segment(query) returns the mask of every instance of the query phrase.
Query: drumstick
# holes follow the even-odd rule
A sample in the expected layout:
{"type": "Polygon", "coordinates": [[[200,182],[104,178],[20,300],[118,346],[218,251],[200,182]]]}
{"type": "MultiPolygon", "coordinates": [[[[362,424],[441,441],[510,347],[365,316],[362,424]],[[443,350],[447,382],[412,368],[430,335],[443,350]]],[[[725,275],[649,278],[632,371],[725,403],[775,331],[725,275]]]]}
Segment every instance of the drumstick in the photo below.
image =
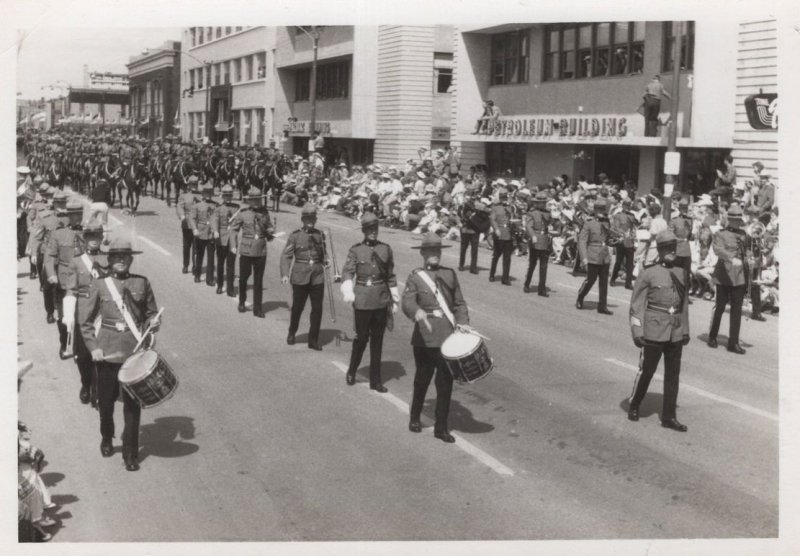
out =
{"type": "Polygon", "coordinates": [[[153,321],[158,321],[161,315],[164,311],[164,307],[161,307],[155,317],[151,319],[150,324],[147,329],[138,342],[135,347],[133,351],[134,353],[138,351],[140,347],[149,334],[153,326],[153,321]]]}
{"type": "Polygon", "coordinates": [[[488,337],[484,335],[479,333],[473,328],[467,325],[461,325],[461,328],[466,330],[468,334],[469,333],[475,335],[487,341],[492,341],[488,337]]]}

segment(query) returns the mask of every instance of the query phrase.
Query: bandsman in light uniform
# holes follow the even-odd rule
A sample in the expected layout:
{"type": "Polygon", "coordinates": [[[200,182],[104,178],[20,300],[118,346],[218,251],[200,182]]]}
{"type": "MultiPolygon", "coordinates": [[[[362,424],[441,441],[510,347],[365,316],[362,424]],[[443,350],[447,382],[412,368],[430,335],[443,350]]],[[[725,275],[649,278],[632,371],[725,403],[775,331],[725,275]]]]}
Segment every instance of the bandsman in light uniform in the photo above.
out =
{"type": "Polygon", "coordinates": [[[580,288],[576,302],[576,307],[582,310],[584,299],[593,286],[599,277],[599,296],[597,308],[597,313],[611,315],[612,313],[607,307],[607,292],[609,276],[610,258],[608,243],[610,232],[610,225],[607,215],[608,204],[604,198],[599,198],[594,205],[594,217],[588,215],[578,236],[578,246],[579,256],[583,264],[587,266],[587,277],[580,288]]]}
{"type": "Polygon", "coordinates": [[[52,200],[52,207],[37,211],[37,221],[30,239],[31,262],[36,265],[44,300],[44,304],[47,315],[47,323],[51,324],[55,322],[54,316],[56,300],[55,284],[50,281],[44,266],[45,248],[48,244],[51,234],[63,225],[61,220],[56,216],[56,212],[63,209],[66,205],[67,197],[64,193],[52,188],[48,191],[53,191],[52,200]]]}
{"type": "Polygon", "coordinates": [[[213,200],[214,186],[210,183],[206,183],[201,187],[202,198],[192,205],[188,221],[194,237],[194,259],[193,263],[195,283],[199,283],[201,279],[201,274],[204,256],[207,252],[206,279],[206,285],[213,286],[215,282],[214,271],[214,247],[212,223],[215,212],[218,206],[213,200]]]}
{"type": "Polygon", "coordinates": [[[221,188],[222,202],[215,210],[212,220],[212,231],[215,242],[217,276],[216,281],[217,285],[216,294],[222,294],[224,283],[226,288],[226,292],[229,297],[235,297],[234,286],[235,262],[236,256],[235,252],[230,249],[234,246],[235,234],[230,234],[230,225],[232,218],[239,210],[240,206],[232,202],[233,194],[233,189],[229,184],[221,188]]]}
{"type": "Polygon", "coordinates": [[[181,223],[183,264],[182,271],[185,274],[189,272],[188,267],[191,255],[192,267],[192,274],[196,275],[194,247],[194,237],[190,222],[190,216],[193,205],[197,202],[197,198],[195,194],[197,190],[198,180],[197,176],[190,176],[187,182],[187,191],[183,192],[178,199],[176,205],[176,213],[181,223]]]}

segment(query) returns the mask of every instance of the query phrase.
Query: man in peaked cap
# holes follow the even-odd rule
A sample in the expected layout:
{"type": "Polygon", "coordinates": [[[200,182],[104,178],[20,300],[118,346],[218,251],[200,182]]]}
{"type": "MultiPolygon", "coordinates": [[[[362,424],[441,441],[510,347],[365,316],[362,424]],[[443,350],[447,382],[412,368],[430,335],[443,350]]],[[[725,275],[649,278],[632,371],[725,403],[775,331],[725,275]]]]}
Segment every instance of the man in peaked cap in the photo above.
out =
{"type": "MultiPolygon", "coordinates": [[[[97,374],[97,392],[99,405],[101,441],[100,449],[103,457],[113,456],[114,418],[114,404],[120,394],[119,371],[125,360],[132,354],[141,333],[149,327],[153,333],[158,330],[160,323],[156,301],[149,281],[146,277],[128,272],[135,254],[140,253],[133,250],[129,241],[117,239],[111,242],[108,252],[109,274],[89,288],[87,297],[78,299],[78,312],[81,332],[86,346],[96,366],[97,374]],[[100,327],[95,329],[95,320],[100,317],[100,327]]],[[[122,395],[124,420],[125,424],[122,435],[123,457],[127,471],[138,471],[140,403],[123,388],[122,395]]]]}
{"type": "Polygon", "coordinates": [[[315,205],[309,203],[302,208],[301,219],[303,226],[289,235],[280,260],[281,281],[285,285],[291,282],[293,293],[290,322],[286,344],[295,345],[295,337],[306,302],[310,297],[311,303],[310,326],[308,336],[308,348],[320,351],[319,337],[322,315],[325,283],[324,270],[327,260],[325,237],[321,231],[315,228],[317,217],[317,210],[315,205]]]}
{"type": "Polygon", "coordinates": [[[510,272],[511,256],[513,249],[513,243],[511,227],[511,210],[508,204],[508,195],[507,190],[501,188],[498,193],[498,202],[491,208],[490,219],[493,237],[493,250],[490,269],[489,281],[494,282],[499,259],[502,255],[502,284],[510,287],[510,272]]]}
{"type": "Polygon", "coordinates": [[[608,240],[610,233],[610,225],[607,215],[608,203],[603,197],[595,201],[594,208],[595,216],[586,218],[578,236],[578,248],[580,260],[587,266],[587,277],[580,288],[576,302],[576,308],[583,309],[583,300],[599,277],[599,296],[597,308],[597,313],[611,315],[612,313],[607,307],[607,292],[609,275],[610,257],[608,246],[608,240]]]}
{"type": "Polygon", "coordinates": [[[223,290],[224,283],[228,297],[234,297],[234,268],[236,256],[235,252],[230,249],[234,246],[235,238],[230,232],[230,223],[233,217],[239,210],[239,205],[232,202],[233,194],[233,187],[227,184],[221,188],[222,202],[216,209],[212,218],[212,232],[215,244],[217,274],[216,279],[217,288],[216,293],[221,294],[223,290]]]}
{"type": "Polygon", "coordinates": [[[664,356],[664,390],[661,423],[663,427],[682,432],[688,428],[676,419],[676,409],[682,349],[690,340],[687,285],[683,269],[675,265],[675,251],[678,240],[672,231],[666,230],[659,233],[656,238],[658,258],[653,264],[645,266],[636,281],[630,303],[630,325],[634,344],[641,349],[640,364],[629,403],[628,418],[632,421],[638,421],[640,405],[644,398],[662,355],[664,356]]]}
{"type": "Polygon", "coordinates": [[[625,279],[625,289],[633,290],[634,252],[635,248],[636,232],[638,225],[635,215],[631,212],[632,202],[630,198],[626,198],[622,200],[622,210],[614,214],[611,220],[611,229],[617,240],[615,248],[616,254],[610,282],[612,286],[616,286],[616,280],[624,263],[625,279]]]}
{"type": "Polygon", "coordinates": [[[201,189],[202,199],[192,205],[189,218],[189,222],[194,238],[194,259],[193,263],[195,283],[199,283],[201,279],[201,273],[204,256],[207,251],[206,284],[210,286],[214,286],[214,248],[212,220],[218,205],[212,198],[215,189],[210,182],[203,185],[201,189]]]}
{"type": "Polygon", "coordinates": [[[190,217],[193,205],[197,202],[196,193],[199,180],[197,176],[191,175],[187,181],[188,187],[186,191],[181,194],[176,204],[176,213],[181,223],[183,264],[182,271],[185,274],[189,272],[188,267],[191,254],[192,268],[192,274],[197,275],[198,271],[195,266],[194,241],[194,237],[190,221],[190,217]]]}
{"type": "Polygon", "coordinates": [[[527,214],[526,223],[526,229],[529,245],[529,262],[523,289],[525,293],[529,293],[532,276],[538,261],[539,267],[539,279],[537,290],[538,296],[548,297],[546,285],[547,268],[552,240],[549,230],[551,216],[547,208],[548,195],[543,192],[538,192],[533,200],[533,209],[527,214]]]}

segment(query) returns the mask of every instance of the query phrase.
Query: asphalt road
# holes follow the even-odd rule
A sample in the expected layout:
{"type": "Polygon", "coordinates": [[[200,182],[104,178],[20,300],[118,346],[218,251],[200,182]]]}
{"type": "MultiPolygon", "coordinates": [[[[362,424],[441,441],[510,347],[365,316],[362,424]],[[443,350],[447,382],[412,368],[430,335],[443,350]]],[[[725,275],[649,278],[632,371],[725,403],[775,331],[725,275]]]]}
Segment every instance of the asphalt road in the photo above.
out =
{"type": "MultiPolygon", "coordinates": [[[[551,263],[549,299],[521,292],[526,259],[513,259],[513,287],[488,282],[489,251],[481,249],[479,275],[458,274],[474,327],[486,336],[496,369],[473,386],[455,385],[449,423],[458,441],[451,446],[432,437],[434,386],[429,389],[421,435],[406,430],[415,368],[409,343],[413,325],[398,312],[394,331],[385,336],[383,373],[388,395],[368,390],[366,356],[355,388],[343,380],[353,335],[352,314],[335,291],[337,320],[331,323],[326,298],[321,353],[306,349],[307,308],[295,347],[285,344],[290,287],[279,284],[278,259],[285,236],[271,243],[265,272],[264,320],[236,312],[236,301],[181,273],[179,222],[163,202],[144,196],[136,219],[111,209],[114,234],[130,234],[139,250],[131,271],[147,275],[165,312],[157,347],[181,380],[176,397],[142,414],[140,472],[126,472],[120,452],[121,404],[117,404],[117,454],[106,460],[99,454],[99,420],[95,411],[78,403],[78,370],[71,361],[58,361],[56,325],[47,325],[37,282],[29,281],[27,260],[17,264],[19,352],[35,362],[19,393],[19,413],[48,457],[44,476],[59,507],[55,542],[102,541],[233,541],[494,540],[775,537],[778,533],[778,318],[742,324],[743,357],[704,344],[712,303],[698,300],[691,307],[692,342],[684,350],[678,418],[690,428],[685,435],[659,427],[662,382],[654,380],[637,424],[625,418],[638,358],[627,323],[629,292],[620,287],[610,288],[611,317],[595,312],[596,287],[582,312],[572,305],[582,279],[551,263]]],[[[393,247],[400,282],[420,263],[419,252],[409,248],[420,240],[407,232],[381,229],[380,238],[393,247]]],[[[350,246],[362,238],[356,221],[322,212],[317,227],[331,229],[340,266],[350,246]]],[[[277,216],[279,230],[287,233],[299,227],[299,209],[285,206],[277,216]]],[[[443,265],[457,267],[458,247],[445,250],[443,265]]],[[[726,342],[727,315],[721,329],[720,344],[726,342]]]]}

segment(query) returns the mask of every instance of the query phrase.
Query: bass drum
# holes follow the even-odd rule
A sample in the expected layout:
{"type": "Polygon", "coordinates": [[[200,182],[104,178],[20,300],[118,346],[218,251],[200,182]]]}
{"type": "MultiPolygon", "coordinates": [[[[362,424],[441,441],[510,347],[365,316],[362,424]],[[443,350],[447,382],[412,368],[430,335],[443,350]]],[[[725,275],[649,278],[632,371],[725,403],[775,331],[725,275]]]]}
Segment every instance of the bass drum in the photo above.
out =
{"type": "Polygon", "coordinates": [[[128,394],[139,402],[142,408],[149,408],[157,406],[173,396],[178,386],[178,379],[166,361],[154,350],[143,350],[132,355],[126,360],[120,369],[118,377],[119,382],[128,394]]]}
{"type": "Polygon", "coordinates": [[[484,339],[474,334],[459,332],[455,332],[448,337],[441,346],[441,354],[446,363],[448,368],[456,381],[463,384],[469,384],[485,377],[494,367],[493,361],[489,355],[484,339]]]}

